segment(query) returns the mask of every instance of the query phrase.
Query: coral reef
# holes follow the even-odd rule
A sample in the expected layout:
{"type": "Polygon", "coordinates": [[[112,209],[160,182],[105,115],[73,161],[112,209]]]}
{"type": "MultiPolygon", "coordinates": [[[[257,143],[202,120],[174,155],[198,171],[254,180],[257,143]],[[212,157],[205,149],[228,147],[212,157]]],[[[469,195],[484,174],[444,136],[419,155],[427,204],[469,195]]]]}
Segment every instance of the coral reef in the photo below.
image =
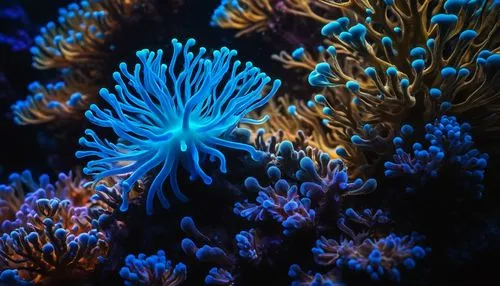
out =
{"type": "MultiPolygon", "coordinates": [[[[282,62],[285,68],[302,70],[309,73],[309,84],[323,89],[309,102],[293,101],[283,109],[293,108],[292,113],[280,112],[299,124],[299,128],[312,138],[323,151],[343,157],[351,168],[360,168],[363,173],[367,167],[380,163],[380,157],[390,152],[390,142],[403,122],[416,112],[421,112],[423,120],[430,120],[445,112],[472,118],[481,126],[484,118],[488,130],[495,131],[498,90],[492,87],[498,75],[498,39],[493,36],[498,27],[498,5],[493,1],[441,1],[434,3],[423,1],[416,3],[388,1],[325,1],[317,1],[326,9],[340,11],[346,15],[335,20],[318,18],[308,7],[308,1],[282,1],[286,3],[294,2],[302,13],[294,13],[295,16],[312,18],[319,22],[327,23],[321,30],[327,48],[322,48],[317,59],[302,47],[289,54],[284,51],[273,58],[282,62]]],[[[271,121],[267,125],[271,132],[289,128],[288,126],[271,121]]]]}
{"type": "Polygon", "coordinates": [[[361,285],[402,284],[421,285],[492,281],[496,272],[486,262],[496,257],[500,247],[499,218],[496,170],[498,166],[499,97],[499,2],[495,0],[361,0],[214,0],[210,1],[112,0],[85,0],[54,9],[59,3],[28,4],[14,0],[0,4],[0,22],[10,24],[0,30],[1,48],[15,56],[0,73],[11,108],[9,125],[36,125],[20,129],[23,136],[5,130],[5,140],[17,144],[23,153],[4,147],[8,159],[0,169],[0,257],[0,285],[101,285],[361,285]],[[19,82],[11,76],[12,62],[22,63],[33,66],[19,82]],[[31,141],[49,154],[30,155],[31,141]],[[21,100],[17,95],[30,81],[28,97],[21,100]],[[38,6],[57,13],[57,21],[48,21],[51,15],[38,6]],[[207,45],[197,48],[191,32],[207,45]],[[22,164],[30,170],[7,175],[22,164]],[[41,27],[39,35],[33,37],[33,28],[41,27]]]}
{"type": "Polygon", "coordinates": [[[48,123],[57,124],[62,118],[64,121],[81,119],[84,111],[89,105],[97,100],[95,95],[103,81],[103,69],[108,65],[110,56],[115,48],[111,41],[120,32],[121,22],[132,15],[137,8],[146,1],[138,0],[128,1],[106,0],[90,0],[70,4],[65,8],[59,9],[58,21],[49,23],[40,29],[40,34],[33,39],[35,44],[30,50],[33,56],[33,67],[42,70],[56,70],[60,75],[58,80],[51,83],[43,84],[36,82],[29,86],[30,95],[24,100],[20,100],[11,106],[14,116],[15,123],[22,125],[48,123]]]}
{"type": "MultiPolygon", "coordinates": [[[[484,174],[489,156],[485,153],[473,148],[474,143],[470,134],[471,126],[467,123],[459,124],[455,117],[443,115],[433,123],[426,124],[425,129],[426,132],[425,139],[428,146],[423,145],[420,141],[412,144],[412,152],[405,152],[403,148],[405,141],[403,138],[409,139],[413,133],[413,128],[409,125],[403,125],[401,129],[401,135],[404,137],[395,137],[393,141],[396,148],[396,153],[393,157],[393,161],[387,161],[384,165],[386,169],[385,175],[389,177],[404,176],[413,176],[417,186],[424,184],[431,178],[436,178],[440,176],[441,169],[455,165],[458,166],[460,178],[456,183],[455,188],[462,187],[469,191],[474,192],[474,197],[481,198],[484,187],[482,183],[484,179],[484,174]]],[[[406,191],[414,191],[416,186],[407,186],[406,191]]]]}
{"type": "Polygon", "coordinates": [[[0,241],[1,257],[1,270],[12,269],[17,269],[21,278],[34,283],[52,281],[66,277],[78,276],[83,277],[93,270],[99,262],[102,256],[105,256],[109,248],[106,236],[95,228],[97,222],[90,221],[86,208],[72,206],[70,201],[55,199],[39,199],[34,203],[34,208],[28,215],[27,221],[21,226],[8,233],[3,233],[0,241]]]}

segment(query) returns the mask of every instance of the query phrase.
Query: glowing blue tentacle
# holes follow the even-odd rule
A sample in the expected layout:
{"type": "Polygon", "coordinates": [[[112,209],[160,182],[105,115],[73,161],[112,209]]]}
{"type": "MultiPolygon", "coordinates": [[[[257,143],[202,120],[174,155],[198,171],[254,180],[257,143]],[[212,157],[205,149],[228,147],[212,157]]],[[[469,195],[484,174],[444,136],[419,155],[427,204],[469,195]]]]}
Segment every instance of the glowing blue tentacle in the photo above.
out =
{"type": "MultiPolygon", "coordinates": [[[[199,74],[200,66],[203,67],[203,63],[200,63],[200,61],[201,57],[205,54],[206,50],[205,48],[200,48],[198,53],[196,57],[192,60],[191,65],[193,65],[189,67],[188,73],[186,77],[184,88],[184,93],[186,98],[190,98],[192,93],[191,92],[192,86],[193,88],[192,81],[192,75],[195,69],[197,69],[197,74],[196,72],[195,76],[199,74]]],[[[197,89],[197,84],[194,90],[196,91],[197,89]]],[[[195,79],[194,83],[195,81],[196,83],[196,77],[195,79]]]]}
{"type": "Polygon", "coordinates": [[[171,152],[167,151],[165,157],[164,162],[161,169],[158,174],[153,181],[150,187],[147,198],[146,203],[146,210],[148,215],[151,215],[153,212],[153,201],[156,193],[157,193],[161,203],[164,208],[169,208],[170,204],[164,194],[162,188],[163,184],[167,177],[171,175],[172,168],[172,164],[170,164],[170,153],[171,152]]]}
{"type": "MultiPolygon", "coordinates": [[[[158,107],[152,100],[149,93],[147,91],[143,84],[142,84],[140,75],[141,71],[141,65],[137,63],[134,69],[134,76],[133,80],[131,80],[136,91],[141,97],[148,108],[159,118],[160,118],[164,119],[164,115],[158,107]]],[[[146,67],[145,58],[145,54],[142,59],[141,57],[141,51],[136,54],[146,67]]],[[[154,55],[153,51],[150,55],[154,55]]],[[[142,72],[145,73],[146,71],[142,72]]]]}
{"type": "Polygon", "coordinates": [[[217,145],[229,148],[234,149],[245,151],[249,153],[251,155],[252,159],[256,160],[259,159],[257,150],[252,146],[247,144],[229,141],[222,139],[214,137],[213,138],[209,138],[207,141],[217,145]]]}
{"type": "MultiPolygon", "coordinates": [[[[95,175],[94,180],[98,181],[107,177],[110,177],[134,171],[137,165],[141,165],[140,164],[139,162],[134,162],[134,163],[121,167],[118,168],[106,169],[106,171],[100,172],[101,173],[95,175]]],[[[119,158],[117,158],[116,162],[120,162],[119,158]]],[[[92,168],[93,167],[88,168],[91,170],[92,168]]]]}
{"type": "Polygon", "coordinates": [[[219,159],[220,163],[220,164],[219,168],[222,173],[226,173],[227,172],[226,163],[226,159],[223,153],[216,149],[208,146],[201,142],[199,143],[198,144],[199,148],[204,152],[213,156],[214,156],[219,159]]]}
{"type": "MultiPolygon", "coordinates": [[[[139,164],[139,166],[137,169],[133,170],[132,174],[126,179],[122,182],[126,184],[127,185],[131,186],[141,178],[149,171],[158,165],[159,165],[162,160],[161,156],[162,152],[157,152],[152,158],[148,160],[144,163],[137,161],[137,164],[139,164]]],[[[147,158],[149,157],[144,157],[147,158]]]]}
{"type": "MultiPolygon", "coordinates": [[[[118,83],[118,85],[122,91],[123,93],[123,101],[128,104],[131,102],[137,107],[139,108],[143,108],[145,107],[142,101],[136,96],[131,93],[128,89],[127,85],[123,80],[120,73],[118,72],[114,72],[113,75],[114,80],[118,83]]],[[[146,111],[150,113],[150,111],[145,109],[146,111]]],[[[116,90],[116,85],[115,88],[116,90]]]]}
{"type": "MultiPolygon", "coordinates": [[[[144,79],[146,90],[152,94],[160,103],[160,108],[162,116],[163,121],[168,121],[172,120],[173,106],[173,102],[169,93],[168,88],[165,88],[167,95],[160,87],[165,85],[165,82],[161,81],[159,75],[162,71],[162,69],[166,69],[166,67],[161,68],[160,62],[163,54],[163,52],[161,49],[157,51],[157,55],[156,57],[151,53],[148,58],[147,63],[143,61],[144,69],[144,79]],[[156,81],[160,81],[161,85],[159,87],[156,82],[156,81]]],[[[160,122],[161,125],[161,119],[160,122]]]]}
{"type": "MultiPolygon", "coordinates": [[[[188,202],[188,198],[183,194],[181,192],[178,185],[177,180],[177,175],[178,174],[174,173],[170,175],[170,185],[175,196],[180,200],[184,202],[188,202]]],[[[177,166],[177,161],[176,161],[172,163],[173,165],[177,166]]]]}
{"type": "Polygon", "coordinates": [[[199,164],[199,153],[195,144],[193,142],[190,147],[190,150],[194,169],[195,169],[196,174],[200,176],[204,182],[204,183],[208,185],[212,183],[212,178],[206,174],[199,164]]]}
{"type": "Polygon", "coordinates": [[[281,85],[281,80],[276,80],[273,82],[273,86],[272,88],[264,98],[262,98],[258,101],[252,105],[248,107],[248,110],[253,110],[261,107],[269,101],[275,94],[281,85]]]}
{"type": "Polygon", "coordinates": [[[207,60],[204,64],[205,68],[205,72],[206,76],[205,77],[204,82],[201,88],[193,97],[188,100],[186,104],[185,109],[183,116],[182,127],[185,131],[189,129],[189,116],[191,112],[191,109],[202,100],[209,95],[209,93],[207,89],[209,89],[211,82],[211,78],[210,73],[206,71],[210,68],[212,63],[211,62],[207,60]]]}
{"type": "Polygon", "coordinates": [[[244,124],[258,125],[262,124],[266,122],[270,119],[270,116],[268,115],[266,115],[261,118],[262,119],[257,119],[243,118],[238,122],[244,124]]]}

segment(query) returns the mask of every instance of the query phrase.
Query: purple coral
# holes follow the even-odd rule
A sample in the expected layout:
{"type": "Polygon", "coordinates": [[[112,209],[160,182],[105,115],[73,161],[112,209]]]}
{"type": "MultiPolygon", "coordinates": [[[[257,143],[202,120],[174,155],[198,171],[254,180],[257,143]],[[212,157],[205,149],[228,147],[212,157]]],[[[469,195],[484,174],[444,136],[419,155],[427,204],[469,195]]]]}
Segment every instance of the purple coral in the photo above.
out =
{"type": "Polygon", "coordinates": [[[373,280],[379,280],[383,275],[387,275],[392,279],[396,281],[400,281],[400,268],[402,264],[407,269],[411,269],[415,267],[415,261],[424,257],[429,251],[416,244],[422,239],[416,234],[400,237],[394,234],[391,234],[386,237],[379,239],[365,239],[361,241],[343,239],[339,242],[336,240],[323,237],[316,241],[316,245],[312,250],[315,262],[320,265],[327,266],[347,266],[351,269],[364,271],[369,274],[373,280]]]}
{"type": "Polygon", "coordinates": [[[336,274],[332,271],[325,274],[318,273],[312,274],[311,272],[307,272],[303,271],[299,265],[294,264],[290,266],[288,274],[293,280],[291,284],[293,286],[339,286],[344,285],[340,280],[336,274]]]}
{"type": "Polygon", "coordinates": [[[387,161],[384,165],[386,169],[385,173],[386,177],[408,176],[417,181],[417,184],[412,184],[407,187],[408,191],[414,190],[416,186],[426,183],[429,179],[438,177],[445,166],[458,166],[461,174],[463,175],[459,180],[461,184],[475,191],[476,197],[480,198],[484,187],[482,184],[489,156],[474,148],[474,143],[470,134],[471,128],[470,124],[466,123],[460,124],[454,116],[448,116],[444,115],[432,122],[425,125],[425,142],[415,142],[412,146],[412,151],[407,153],[404,149],[405,142],[414,132],[413,127],[409,125],[403,125],[401,129],[401,137],[395,137],[393,141],[396,148],[396,153],[393,157],[393,161],[387,161]]]}
{"type": "Polygon", "coordinates": [[[214,267],[210,269],[209,273],[206,277],[204,282],[208,285],[235,285],[234,283],[235,279],[232,274],[228,271],[222,268],[218,268],[214,267]]]}
{"type": "Polygon", "coordinates": [[[258,250],[256,233],[255,229],[251,229],[248,231],[242,231],[238,234],[235,237],[239,251],[239,255],[243,258],[251,261],[255,261],[259,259],[259,255],[258,250]]]}
{"type": "Polygon", "coordinates": [[[163,250],[159,250],[156,255],[147,256],[141,253],[137,257],[134,255],[128,255],[125,260],[125,266],[121,268],[120,275],[124,280],[124,285],[134,285],[138,284],[145,285],[164,285],[173,286],[180,285],[187,279],[187,267],[182,263],[174,264],[173,262],[167,259],[163,250]]]}
{"type": "Polygon", "coordinates": [[[235,204],[234,211],[237,214],[249,220],[261,221],[270,218],[282,224],[284,228],[284,234],[288,235],[296,230],[305,228],[315,224],[315,212],[311,207],[311,200],[308,198],[300,198],[297,186],[290,186],[286,180],[282,179],[278,180],[273,186],[262,187],[255,178],[251,177],[245,180],[245,186],[250,190],[258,190],[258,196],[255,203],[244,202],[235,204]]]}

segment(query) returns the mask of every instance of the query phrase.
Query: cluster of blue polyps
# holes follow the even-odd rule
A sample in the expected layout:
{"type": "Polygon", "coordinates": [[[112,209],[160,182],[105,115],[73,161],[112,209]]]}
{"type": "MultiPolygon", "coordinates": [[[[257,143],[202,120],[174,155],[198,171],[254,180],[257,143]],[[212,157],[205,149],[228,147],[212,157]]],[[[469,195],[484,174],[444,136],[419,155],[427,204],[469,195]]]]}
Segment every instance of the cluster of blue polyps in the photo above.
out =
{"type": "Polygon", "coordinates": [[[147,256],[141,253],[137,257],[133,255],[128,255],[125,259],[125,266],[122,267],[120,271],[120,275],[124,280],[125,285],[167,285],[172,286],[181,285],[186,280],[187,274],[187,267],[182,263],[174,264],[173,262],[167,259],[164,251],[159,250],[156,255],[147,256]]]}
{"type": "Polygon", "coordinates": [[[470,133],[472,127],[467,123],[460,124],[455,117],[443,115],[432,123],[425,124],[425,141],[416,141],[411,147],[411,151],[405,151],[405,146],[411,139],[415,132],[413,127],[409,125],[403,125],[401,129],[401,136],[395,137],[393,141],[396,151],[392,160],[385,163],[385,175],[389,177],[404,176],[408,176],[412,177],[417,181],[417,185],[411,185],[407,187],[407,191],[411,191],[420,185],[426,183],[429,179],[439,177],[443,168],[451,166],[457,166],[460,173],[459,180],[461,185],[475,192],[475,194],[479,199],[484,188],[482,184],[484,177],[484,173],[487,166],[488,154],[482,153],[474,147],[474,142],[470,133]]]}

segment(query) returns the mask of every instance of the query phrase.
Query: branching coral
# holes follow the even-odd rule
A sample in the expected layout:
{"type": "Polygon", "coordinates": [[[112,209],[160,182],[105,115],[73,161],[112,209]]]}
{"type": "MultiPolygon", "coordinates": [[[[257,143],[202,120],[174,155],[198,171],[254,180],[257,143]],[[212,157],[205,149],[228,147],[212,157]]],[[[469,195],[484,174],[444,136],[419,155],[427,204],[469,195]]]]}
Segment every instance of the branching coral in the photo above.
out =
{"type": "Polygon", "coordinates": [[[119,1],[115,0],[91,0],[70,4],[65,8],[59,9],[58,23],[50,22],[40,30],[40,35],[35,38],[35,45],[30,49],[33,56],[33,66],[38,69],[56,69],[62,74],[62,81],[47,84],[44,86],[38,83],[30,84],[29,89],[32,94],[25,99],[17,102],[12,107],[15,123],[23,125],[53,122],[57,119],[80,119],[84,110],[92,103],[96,101],[95,95],[103,75],[102,70],[106,65],[113,48],[110,42],[112,38],[120,28],[123,19],[130,16],[134,9],[144,0],[119,1]]]}
{"type": "Polygon", "coordinates": [[[14,173],[9,176],[9,185],[0,185],[0,217],[2,221],[1,228],[2,232],[8,232],[25,224],[28,220],[29,216],[34,212],[36,201],[39,199],[59,199],[61,200],[68,199],[74,207],[79,207],[86,206],[93,192],[91,188],[85,186],[87,181],[81,177],[78,169],[74,175],[72,171],[67,174],[60,173],[58,180],[54,185],[50,183],[48,175],[45,174],[40,177],[38,183],[34,180],[30,171],[26,170],[20,174],[14,173]]]}
{"type": "MultiPolygon", "coordinates": [[[[327,13],[326,6],[318,1],[302,0],[286,0],[282,1],[272,0],[221,0],[220,4],[213,13],[211,23],[212,26],[217,26],[221,28],[238,30],[236,37],[251,33],[256,33],[272,29],[276,32],[280,30],[279,26],[284,22],[284,18],[288,15],[306,17],[322,23],[327,23],[328,19],[323,16],[327,13]]],[[[291,33],[288,37],[295,37],[291,33]]]]}
{"type": "Polygon", "coordinates": [[[271,1],[267,0],[262,1],[250,0],[245,0],[241,1],[235,0],[221,0],[220,6],[214,11],[210,25],[240,30],[237,35],[238,36],[252,32],[259,32],[267,29],[269,18],[273,12],[271,1]]]}
{"type": "Polygon", "coordinates": [[[265,91],[270,78],[249,62],[240,70],[241,62],[236,60],[231,66],[232,57],[238,52],[224,48],[214,51],[212,57],[206,56],[206,48],[201,48],[196,56],[188,50],[196,43],[192,38],[184,46],[175,39],[172,42],[173,54],[169,65],[160,63],[164,52],[160,49],[156,53],[145,50],[136,53],[142,64],[136,64],[133,74],[129,73],[125,63],[120,64],[120,70],[137,94],[133,94],[118,72],[114,73],[117,95],[111,93],[106,89],[102,89],[100,95],[112,106],[115,115],[109,109],[102,110],[94,104],[85,115],[93,124],[103,127],[109,127],[127,143],[114,144],[108,141],[103,141],[90,129],[85,132],[92,140],[80,139],[80,144],[91,150],[76,152],[77,157],[98,156],[98,160],[88,162],[84,172],[93,175],[96,181],[108,176],[129,175],[121,184],[123,201],[121,207],[123,211],[127,210],[127,195],[131,187],[149,171],[161,164],[161,169],[150,185],[145,208],[150,215],[153,211],[153,199],[157,194],[163,207],[168,207],[169,203],[162,190],[163,182],[169,177],[170,186],[176,197],[184,201],[187,199],[180,191],[177,180],[177,170],[179,165],[189,173],[192,180],[201,177],[205,184],[211,184],[212,180],[199,165],[208,157],[220,160],[220,172],[226,172],[226,160],[224,154],[216,148],[221,147],[245,151],[251,154],[252,158],[257,159],[260,155],[252,146],[223,139],[240,123],[258,124],[267,121],[267,116],[259,120],[243,118],[251,111],[264,105],[276,92],[280,84],[279,80],[274,81],[272,89],[265,91]],[[182,52],[184,60],[182,69],[177,70],[178,55],[182,52]]]}
{"type": "Polygon", "coordinates": [[[262,187],[256,178],[250,177],[245,180],[244,186],[253,193],[259,193],[255,204],[246,200],[235,204],[234,212],[238,215],[252,221],[263,221],[267,219],[272,219],[282,224],[285,235],[289,235],[297,230],[308,228],[317,224],[317,213],[320,209],[331,207],[338,208],[344,197],[371,193],[378,186],[373,178],[366,181],[359,179],[349,182],[347,170],[342,161],[338,159],[332,159],[325,153],[316,154],[315,162],[302,151],[295,151],[290,141],[282,141],[279,146],[276,154],[275,163],[271,162],[266,172],[269,179],[275,182],[273,186],[262,187]],[[291,186],[289,181],[297,183],[291,186]]]}
{"type": "Polygon", "coordinates": [[[396,148],[396,153],[393,157],[393,161],[388,161],[384,164],[386,169],[385,173],[387,177],[406,176],[410,176],[415,182],[410,182],[406,189],[410,191],[422,184],[426,183],[429,179],[438,177],[444,167],[457,166],[460,173],[459,185],[467,190],[475,192],[475,197],[480,198],[484,188],[482,183],[489,156],[472,147],[474,143],[470,134],[471,126],[467,123],[459,124],[454,116],[443,116],[431,123],[426,124],[425,129],[426,133],[425,138],[426,142],[415,142],[412,146],[412,152],[406,152],[404,149],[405,142],[412,137],[414,130],[412,126],[408,125],[403,125],[401,129],[401,137],[395,137],[393,141],[396,148]]]}
{"type": "Polygon", "coordinates": [[[105,44],[109,37],[119,26],[119,17],[123,17],[130,13],[131,8],[138,1],[94,0],[69,4],[67,8],[63,8],[59,9],[58,23],[50,22],[40,30],[41,34],[35,38],[36,45],[31,50],[33,57],[33,65],[39,69],[68,68],[81,65],[85,66],[98,64],[102,62],[107,54],[106,49],[108,48],[105,44]]]}
{"type": "Polygon", "coordinates": [[[357,271],[361,270],[370,275],[371,279],[378,280],[385,275],[396,281],[400,282],[400,270],[399,268],[402,264],[407,269],[411,269],[415,267],[415,260],[423,258],[431,249],[425,249],[418,244],[422,242],[423,237],[415,233],[406,236],[400,237],[394,234],[390,234],[386,236],[381,236],[379,232],[381,227],[389,223],[389,219],[386,213],[381,210],[373,211],[366,208],[361,214],[350,208],[345,211],[344,216],[338,219],[337,224],[339,229],[347,236],[339,241],[332,239],[328,239],[322,236],[316,241],[316,245],[312,249],[314,261],[319,265],[323,266],[340,267],[347,266],[351,269],[357,271]],[[351,227],[347,225],[348,221],[353,222],[361,227],[362,231],[357,232],[351,227]]]}
{"type": "Polygon", "coordinates": [[[146,255],[141,253],[137,257],[133,255],[128,255],[125,260],[125,266],[121,268],[120,275],[125,281],[125,285],[155,285],[172,286],[181,285],[186,280],[187,274],[187,268],[182,262],[175,265],[169,260],[168,261],[163,250],[159,250],[157,254],[146,257],[146,255]]]}
{"type": "Polygon", "coordinates": [[[76,82],[76,79],[70,79],[71,75],[68,75],[65,81],[58,82],[54,84],[48,84],[44,86],[37,82],[31,83],[28,88],[32,95],[28,96],[25,100],[19,100],[11,107],[14,115],[15,122],[20,125],[26,125],[55,120],[56,118],[63,119],[79,118],[82,111],[87,107],[89,98],[89,93],[82,94],[80,91],[82,90],[86,92],[93,92],[87,88],[81,89],[80,87],[85,83],[71,84],[72,81],[76,82]]]}
{"type": "Polygon", "coordinates": [[[206,277],[204,282],[208,285],[228,285],[226,286],[236,285],[233,283],[235,279],[232,274],[226,270],[222,268],[217,268],[215,267],[210,269],[209,273],[206,277]]]}
{"type": "Polygon", "coordinates": [[[6,269],[17,269],[21,279],[37,283],[42,281],[46,282],[63,277],[84,275],[93,270],[98,263],[101,256],[106,255],[108,248],[108,244],[106,236],[94,228],[98,223],[89,219],[86,208],[72,206],[70,201],[54,199],[38,199],[34,206],[34,211],[29,214],[26,224],[14,230],[10,234],[4,233],[0,239],[0,269],[6,271],[6,269]]]}
{"type": "MultiPolygon", "coordinates": [[[[301,47],[290,54],[283,52],[274,58],[284,63],[285,68],[295,68],[310,71],[309,82],[312,86],[323,88],[323,95],[316,95],[314,101],[293,103],[293,112],[286,116],[302,122],[301,129],[326,152],[333,150],[345,159],[351,168],[361,168],[381,162],[377,159],[390,151],[390,143],[401,123],[415,113],[423,114],[422,119],[429,120],[445,112],[470,116],[476,120],[487,119],[489,125],[497,119],[499,91],[493,87],[498,77],[498,39],[494,36],[498,29],[499,5],[494,1],[397,1],[335,1],[323,0],[319,2],[325,10],[340,10],[346,15],[328,23],[321,29],[321,34],[327,38],[323,56],[315,58],[301,47]]],[[[298,16],[312,18],[319,22],[325,22],[309,13],[293,13],[298,16]]],[[[300,3],[303,12],[307,1],[283,1],[300,3]]],[[[493,131],[498,128],[488,127],[493,131]]]]}
{"type": "Polygon", "coordinates": [[[297,186],[290,186],[287,181],[282,179],[277,181],[273,187],[269,186],[265,188],[259,185],[255,178],[250,177],[245,182],[246,188],[259,193],[259,195],[256,200],[257,204],[245,202],[236,204],[234,210],[235,213],[249,220],[262,221],[269,217],[275,220],[283,225],[285,234],[289,234],[294,230],[308,227],[314,225],[315,221],[315,212],[311,207],[311,200],[308,198],[300,198],[297,186]]]}
{"type": "Polygon", "coordinates": [[[360,241],[356,239],[352,240],[342,240],[341,242],[323,237],[316,242],[316,246],[312,250],[315,262],[320,265],[329,266],[347,266],[353,270],[362,270],[368,273],[373,280],[379,280],[383,275],[387,275],[392,279],[400,281],[400,270],[398,267],[402,265],[407,269],[413,269],[416,264],[415,259],[421,259],[426,255],[427,251],[423,247],[417,245],[418,241],[418,237],[414,235],[399,237],[391,233],[389,236],[377,240],[367,239],[360,241]]]}
{"type": "Polygon", "coordinates": [[[260,251],[258,243],[258,239],[255,228],[248,231],[242,231],[238,234],[235,237],[239,251],[239,256],[250,261],[258,261],[260,258],[260,251]]]}

